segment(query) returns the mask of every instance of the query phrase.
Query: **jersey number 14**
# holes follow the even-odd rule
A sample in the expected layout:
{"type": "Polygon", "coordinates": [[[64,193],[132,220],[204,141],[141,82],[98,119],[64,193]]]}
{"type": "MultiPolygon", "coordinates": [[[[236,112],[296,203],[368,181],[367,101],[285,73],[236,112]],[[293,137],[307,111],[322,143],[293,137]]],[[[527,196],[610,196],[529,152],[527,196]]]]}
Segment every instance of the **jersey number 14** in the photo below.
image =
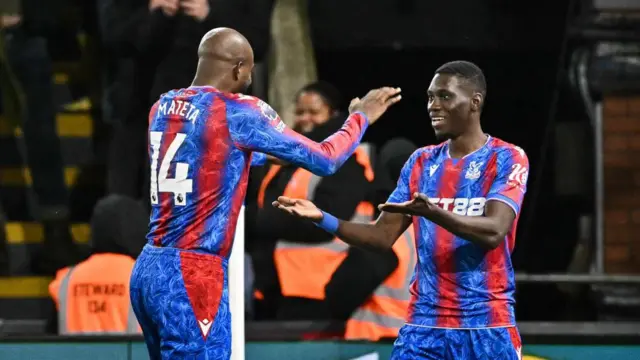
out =
{"type": "Polygon", "coordinates": [[[168,177],[169,168],[178,150],[186,138],[186,134],[182,133],[176,133],[176,136],[167,149],[161,160],[159,170],[158,165],[163,134],[163,132],[151,131],[149,140],[152,152],[151,163],[150,195],[151,199],[151,204],[159,204],[159,193],[172,193],[174,196],[174,204],[178,206],[185,206],[187,193],[193,192],[193,181],[188,178],[189,164],[181,162],[175,163],[175,175],[172,179],[168,177]]]}

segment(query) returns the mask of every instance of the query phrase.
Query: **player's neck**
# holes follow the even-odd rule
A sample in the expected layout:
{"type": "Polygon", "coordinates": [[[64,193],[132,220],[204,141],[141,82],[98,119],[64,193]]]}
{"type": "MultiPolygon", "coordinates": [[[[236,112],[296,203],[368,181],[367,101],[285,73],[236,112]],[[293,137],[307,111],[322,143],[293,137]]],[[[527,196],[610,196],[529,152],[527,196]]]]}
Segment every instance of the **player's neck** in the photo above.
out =
{"type": "Polygon", "coordinates": [[[223,92],[233,92],[232,86],[229,86],[229,82],[224,76],[220,76],[206,68],[202,69],[199,68],[190,86],[208,86],[213,87],[223,92]]]}
{"type": "Polygon", "coordinates": [[[211,80],[206,78],[205,76],[201,76],[200,74],[196,74],[191,84],[191,86],[211,86],[216,87],[211,84],[211,80]]]}
{"type": "Polygon", "coordinates": [[[191,85],[196,87],[207,86],[213,87],[221,91],[225,91],[225,89],[221,87],[220,81],[209,79],[200,78],[196,76],[192,82],[191,85]]]}
{"type": "Polygon", "coordinates": [[[476,151],[486,144],[488,135],[483,132],[481,128],[477,128],[477,129],[471,132],[466,133],[459,136],[449,142],[449,154],[451,158],[461,158],[476,151]]]}

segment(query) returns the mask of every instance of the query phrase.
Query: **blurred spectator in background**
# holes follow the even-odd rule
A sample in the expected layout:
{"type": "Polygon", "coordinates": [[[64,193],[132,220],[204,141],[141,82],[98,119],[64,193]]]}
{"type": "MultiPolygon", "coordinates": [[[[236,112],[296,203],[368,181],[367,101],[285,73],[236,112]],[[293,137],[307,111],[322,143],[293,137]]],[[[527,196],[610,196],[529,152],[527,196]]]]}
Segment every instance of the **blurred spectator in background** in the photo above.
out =
{"type": "Polygon", "coordinates": [[[62,269],[57,274],[55,279],[49,286],[49,292],[56,305],[57,313],[49,322],[49,331],[60,334],[95,334],[99,333],[110,334],[139,333],[140,329],[130,304],[129,284],[132,268],[146,241],[148,218],[146,211],[141,203],[125,196],[113,194],[101,200],[96,204],[91,222],[91,241],[92,255],[86,260],[76,265],[62,269]]]}
{"type": "Polygon", "coordinates": [[[27,158],[33,184],[33,189],[37,197],[39,208],[33,216],[44,224],[44,245],[41,252],[34,257],[33,268],[35,273],[52,274],[57,270],[79,260],[81,256],[71,237],[69,226],[68,192],[65,184],[60,143],[56,131],[56,112],[53,95],[53,76],[52,63],[47,46],[48,41],[47,36],[55,27],[59,7],[57,2],[45,0],[20,0],[6,2],[1,18],[2,34],[0,38],[1,65],[0,78],[3,101],[3,111],[6,117],[16,125],[22,127],[27,151],[27,158]]]}
{"type": "Polygon", "coordinates": [[[107,85],[107,115],[114,128],[109,164],[108,187],[109,192],[122,194],[137,198],[148,195],[145,184],[148,180],[146,161],[148,113],[151,106],[160,94],[173,88],[185,87],[189,85],[197,63],[197,48],[199,40],[206,31],[215,26],[217,12],[211,11],[213,1],[202,0],[99,0],[99,15],[102,25],[102,37],[106,48],[112,54],[107,61],[108,74],[107,85]]]}
{"type": "Polygon", "coordinates": [[[341,97],[337,89],[333,85],[320,81],[308,85],[302,88],[297,95],[295,103],[295,116],[292,126],[295,131],[302,133],[308,133],[318,126],[324,124],[333,118],[340,116],[341,97]]]}
{"type": "Polygon", "coordinates": [[[260,61],[266,52],[269,36],[271,0],[98,0],[102,34],[105,48],[110,54],[106,62],[106,117],[114,126],[109,166],[108,187],[110,192],[128,195],[135,198],[148,197],[147,135],[148,113],[151,106],[161,94],[172,89],[189,87],[197,65],[197,50],[201,37],[210,29],[224,26],[233,27],[242,32],[253,45],[256,61],[260,61]]]}
{"type": "MultiPolygon", "coordinates": [[[[373,170],[365,147],[360,147],[356,152],[334,175],[322,178],[314,175],[303,169],[292,166],[271,165],[259,186],[255,233],[259,235],[253,252],[256,275],[256,312],[262,312],[258,316],[266,318],[275,316],[282,320],[321,319],[347,319],[353,310],[362,303],[395,267],[395,263],[387,273],[374,279],[361,276],[363,268],[367,269],[377,262],[384,269],[385,255],[367,253],[357,249],[351,249],[311,223],[298,221],[270,206],[271,202],[282,195],[312,199],[337,212],[341,218],[363,221],[371,221],[373,216],[373,205],[364,202],[373,176],[373,170]],[[367,293],[356,298],[357,303],[353,304],[347,297],[360,290],[367,293]],[[355,283],[348,280],[353,272],[360,276],[355,283]],[[347,282],[356,288],[344,289],[347,282]]],[[[340,128],[347,117],[340,113],[341,99],[339,92],[332,85],[320,82],[307,85],[297,95],[294,127],[312,140],[321,141],[340,128]]]]}
{"type": "Polygon", "coordinates": [[[75,16],[70,24],[76,35],[74,39],[79,52],[78,66],[69,72],[69,88],[73,102],[65,104],[65,111],[71,112],[88,111],[91,117],[93,130],[92,135],[93,163],[87,165],[105,167],[110,139],[110,128],[104,120],[104,65],[103,60],[107,54],[101,38],[102,34],[98,17],[98,11],[97,0],[64,0],[71,1],[75,16]]]}
{"type": "MultiPolygon", "coordinates": [[[[409,289],[417,258],[415,247],[415,236],[412,225],[397,239],[392,249],[397,261],[397,266],[372,293],[367,299],[361,299],[365,292],[357,293],[348,293],[343,296],[360,296],[357,300],[362,302],[351,315],[346,324],[345,339],[350,340],[360,340],[377,341],[383,338],[395,339],[400,329],[404,324],[409,306],[410,295],[409,289]]],[[[385,203],[395,188],[403,166],[417,147],[406,139],[399,138],[388,141],[380,151],[376,169],[375,191],[372,200],[373,204],[385,203]]],[[[371,269],[363,269],[353,272],[353,276],[349,278],[353,283],[350,287],[346,282],[344,287],[348,289],[357,286],[359,277],[371,269]]],[[[372,271],[384,271],[384,267],[372,271]]],[[[381,213],[376,209],[376,217],[381,213]]],[[[388,260],[389,266],[394,262],[388,260]]]]}

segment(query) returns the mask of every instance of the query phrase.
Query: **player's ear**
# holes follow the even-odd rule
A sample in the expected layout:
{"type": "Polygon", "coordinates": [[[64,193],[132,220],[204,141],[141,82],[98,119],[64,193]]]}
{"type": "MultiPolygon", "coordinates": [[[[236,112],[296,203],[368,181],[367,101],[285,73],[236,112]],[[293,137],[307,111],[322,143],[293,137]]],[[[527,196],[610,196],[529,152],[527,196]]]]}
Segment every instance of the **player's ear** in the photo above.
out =
{"type": "Polygon", "coordinates": [[[474,94],[471,99],[471,110],[475,112],[477,112],[481,110],[484,99],[483,95],[480,93],[474,93],[474,94]]]}
{"type": "Polygon", "coordinates": [[[235,81],[238,81],[240,79],[240,75],[241,67],[243,66],[243,62],[241,61],[239,61],[233,68],[233,77],[235,81]]]}

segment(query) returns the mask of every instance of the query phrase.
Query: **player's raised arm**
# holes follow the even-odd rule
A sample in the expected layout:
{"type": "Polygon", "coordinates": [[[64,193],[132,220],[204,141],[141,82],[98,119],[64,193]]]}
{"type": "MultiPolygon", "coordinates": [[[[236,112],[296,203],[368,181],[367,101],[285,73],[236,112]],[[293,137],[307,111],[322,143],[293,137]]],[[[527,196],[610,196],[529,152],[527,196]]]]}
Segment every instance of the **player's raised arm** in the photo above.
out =
{"type": "Polygon", "coordinates": [[[427,195],[416,193],[412,194],[410,199],[403,201],[391,201],[380,206],[380,210],[401,214],[424,217],[459,237],[471,241],[489,249],[494,249],[500,245],[511,228],[516,217],[519,213],[526,189],[526,185],[528,173],[528,160],[523,150],[517,147],[503,148],[497,155],[496,176],[486,197],[487,202],[484,216],[463,216],[445,210],[429,201],[427,195]]]}
{"type": "Polygon", "coordinates": [[[353,153],[360,142],[368,125],[374,123],[392,105],[400,100],[400,89],[392,88],[381,88],[369,92],[362,100],[358,99],[353,100],[350,107],[350,114],[341,129],[320,143],[315,142],[287,128],[273,109],[261,100],[256,102],[252,105],[258,108],[253,111],[239,112],[228,117],[231,136],[236,145],[244,149],[268,154],[297,166],[307,169],[317,175],[324,176],[333,174],[353,153]]]}
{"type": "MultiPolygon", "coordinates": [[[[292,215],[315,222],[320,227],[344,241],[352,245],[365,248],[385,250],[391,248],[395,242],[411,223],[411,218],[403,214],[382,212],[374,224],[356,223],[337,219],[332,215],[320,210],[311,201],[300,199],[293,199],[285,197],[280,197],[272,205],[292,215]]],[[[401,171],[396,188],[390,196],[390,200],[400,202],[409,200],[410,189],[409,184],[414,165],[420,155],[420,151],[415,151],[404,165],[401,171]]]]}

